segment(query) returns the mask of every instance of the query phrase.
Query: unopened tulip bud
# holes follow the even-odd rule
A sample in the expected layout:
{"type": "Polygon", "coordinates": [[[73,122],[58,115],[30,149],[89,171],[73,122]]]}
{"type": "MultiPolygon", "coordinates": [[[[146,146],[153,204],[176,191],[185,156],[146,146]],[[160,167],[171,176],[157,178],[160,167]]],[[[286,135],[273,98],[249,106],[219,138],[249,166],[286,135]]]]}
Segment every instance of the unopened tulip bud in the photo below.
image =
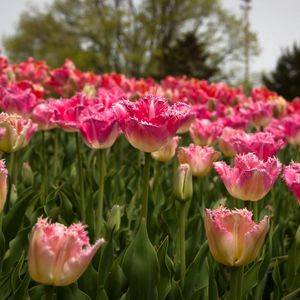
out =
{"type": "Polygon", "coordinates": [[[60,223],[48,224],[47,219],[39,218],[31,233],[29,250],[28,255],[28,268],[31,278],[35,281],[42,284],[56,286],[66,286],[76,281],[85,270],[98,249],[104,243],[103,239],[97,240],[94,245],[90,245],[89,239],[82,224],[73,224],[67,227],[60,223]]]}
{"type": "Polygon", "coordinates": [[[28,162],[24,162],[22,166],[22,173],[23,181],[26,187],[27,186],[31,186],[33,183],[33,173],[31,168],[28,162]]]}
{"type": "Polygon", "coordinates": [[[174,193],[176,197],[180,200],[185,201],[189,200],[192,197],[193,193],[193,188],[192,173],[189,165],[187,164],[181,164],[178,168],[175,175],[174,186],[174,193]]]}
{"type": "Polygon", "coordinates": [[[221,207],[215,210],[205,209],[204,219],[205,229],[210,251],[215,260],[225,265],[237,267],[249,264],[256,259],[262,246],[269,228],[269,217],[266,217],[257,224],[252,219],[252,213],[246,209],[239,209],[231,210],[221,207]]]}
{"type": "Polygon", "coordinates": [[[121,219],[121,207],[118,205],[114,205],[111,210],[110,213],[109,219],[108,220],[107,225],[110,230],[118,231],[120,227],[121,219]]]}

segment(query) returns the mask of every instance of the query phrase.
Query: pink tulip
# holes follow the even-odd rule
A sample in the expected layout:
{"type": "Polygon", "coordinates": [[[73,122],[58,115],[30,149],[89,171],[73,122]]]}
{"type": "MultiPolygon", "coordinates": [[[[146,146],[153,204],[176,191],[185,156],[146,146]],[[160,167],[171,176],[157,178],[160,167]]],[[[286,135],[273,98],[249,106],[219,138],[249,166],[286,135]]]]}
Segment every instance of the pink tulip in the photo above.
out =
{"type": "Polygon", "coordinates": [[[205,119],[201,120],[198,119],[191,125],[190,130],[190,134],[192,139],[195,144],[202,146],[209,146],[215,143],[221,134],[223,126],[221,122],[217,121],[213,122],[210,121],[205,119]]]}
{"type": "Polygon", "coordinates": [[[228,192],[235,198],[247,201],[257,201],[263,198],[270,190],[275,182],[281,171],[281,163],[275,157],[269,158],[265,161],[261,160],[253,153],[249,153],[235,156],[235,162],[233,167],[228,166],[224,161],[214,163],[214,167],[221,178],[228,192]]]}
{"type": "Polygon", "coordinates": [[[265,127],[271,122],[273,115],[274,104],[270,102],[266,102],[258,101],[253,104],[250,109],[251,111],[252,119],[255,126],[260,127],[265,127]]]}
{"type": "Polygon", "coordinates": [[[223,130],[221,135],[218,140],[219,147],[223,154],[228,157],[234,157],[236,153],[234,148],[233,145],[232,140],[237,138],[238,137],[245,138],[243,137],[247,134],[244,131],[235,129],[229,127],[225,127],[223,130]]]}
{"type": "Polygon", "coordinates": [[[17,113],[25,117],[29,117],[35,105],[40,101],[37,97],[33,91],[31,87],[31,83],[22,85],[18,84],[14,84],[8,87],[1,89],[0,96],[0,106],[2,110],[8,113],[17,113]]]}
{"type": "Polygon", "coordinates": [[[32,136],[37,129],[37,125],[33,124],[30,119],[25,119],[20,116],[16,114],[12,114],[0,113],[0,151],[3,152],[9,153],[17,151],[20,149],[25,147],[29,142],[32,136]]]}
{"type": "Polygon", "coordinates": [[[115,115],[111,109],[107,109],[101,104],[95,104],[97,105],[90,106],[83,110],[79,118],[79,128],[85,142],[90,148],[97,149],[105,149],[111,147],[115,141],[118,136],[120,132],[119,126],[115,115]]]}
{"type": "Polygon", "coordinates": [[[83,110],[89,106],[94,104],[98,102],[96,98],[92,97],[89,97],[82,93],[78,93],[70,99],[61,99],[54,102],[55,108],[55,114],[53,120],[57,125],[67,132],[74,132],[79,131],[79,117],[83,110]]]}
{"type": "Polygon", "coordinates": [[[171,140],[166,146],[157,151],[151,153],[151,155],[153,158],[154,159],[162,162],[166,162],[170,160],[174,157],[180,138],[181,137],[176,136],[171,139],[171,140]]]}
{"type": "Polygon", "coordinates": [[[300,205],[300,163],[296,163],[292,162],[289,166],[285,166],[284,169],[283,174],[283,178],[285,182],[288,187],[294,194],[300,205]]]}
{"type": "Polygon", "coordinates": [[[91,246],[83,225],[79,224],[72,224],[69,228],[60,223],[48,224],[47,219],[39,218],[31,233],[29,250],[28,255],[28,268],[31,278],[37,282],[47,285],[58,286],[66,286],[76,281],[82,274],[85,270],[98,249],[104,243],[103,239],[97,240],[95,244],[91,246]]]}
{"type": "Polygon", "coordinates": [[[193,144],[190,144],[189,147],[179,147],[177,153],[180,164],[187,164],[190,166],[193,176],[206,176],[210,171],[214,162],[220,157],[220,152],[216,151],[211,147],[203,147],[197,146],[193,144]]]}
{"type": "Polygon", "coordinates": [[[300,146],[300,114],[298,113],[294,113],[296,114],[290,115],[280,120],[281,123],[284,128],[284,133],[286,136],[287,141],[291,144],[295,146],[300,146]]]}
{"type": "Polygon", "coordinates": [[[252,219],[252,213],[246,209],[239,209],[231,210],[221,207],[215,210],[205,209],[204,221],[206,234],[211,254],[216,261],[225,265],[236,267],[246,265],[254,261],[258,255],[264,241],[269,228],[269,217],[267,216],[257,224],[252,219]]]}
{"type": "Polygon", "coordinates": [[[188,113],[183,113],[184,110],[189,111],[190,107],[182,103],[178,103],[168,107],[168,102],[162,97],[148,95],[135,102],[131,102],[127,100],[120,101],[120,102],[113,105],[113,109],[118,119],[119,124],[126,137],[132,146],[144,152],[154,152],[159,150],[168,144],[177,131],[187,120],[188,113]]]}
{"type": "Polygon", "coordinates": [[[3,209],[6,201],[7,191],[7,179],[8,173],[5,165],[5,161],[3,159],[1,160],[0,161],[0,211],[1,213],[3,209]]]}
{"type": "Polygon", "coordinates": [[[236,135],[231,137],[226,143],[230,144],[236,154],[240,154],[253,153],[260,159],[265,160],[269,157],[273,157],[280,150],[284,147],[285,143],[282,139],[276,139],[271,133],[267,132],[259,132],[255,133],[242,133],[244,134],[239,133],[236,135]]]}

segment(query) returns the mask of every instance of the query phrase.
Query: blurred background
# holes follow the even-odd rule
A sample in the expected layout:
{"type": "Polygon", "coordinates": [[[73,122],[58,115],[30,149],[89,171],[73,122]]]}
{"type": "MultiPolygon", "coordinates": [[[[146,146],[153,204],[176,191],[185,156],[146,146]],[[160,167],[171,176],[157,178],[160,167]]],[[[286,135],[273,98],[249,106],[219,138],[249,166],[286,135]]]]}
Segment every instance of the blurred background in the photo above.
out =
{"type": "Polygon", "coordinates": [[[11,62],[19,62],[31,57],[46,60],[50,66],[55,67],[62,65],[67,57],[73,60],[77,67],[83,70],[92,70],[99,73],[108,72],[119,72],[128,76],[143,77],[150,76],[158,80],[168,75],[180,76],[185,75],[211,81],[223,81],[232,85],[243,85],[246,89],[256,85],[264,84],[271,89],[276,91],[288,100],[300,95],[300,10],[300,0],[275,1],[271,0],[91,0],[11,0],[3,1],[0,17],[1,51],[4,55],[8,56],[11,62]]]}

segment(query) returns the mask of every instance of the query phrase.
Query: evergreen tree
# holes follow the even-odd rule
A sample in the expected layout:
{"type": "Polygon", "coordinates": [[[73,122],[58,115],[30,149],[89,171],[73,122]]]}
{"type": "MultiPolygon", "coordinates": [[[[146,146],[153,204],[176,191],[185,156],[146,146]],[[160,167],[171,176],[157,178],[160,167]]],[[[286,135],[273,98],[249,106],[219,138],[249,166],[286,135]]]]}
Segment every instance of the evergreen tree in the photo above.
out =
{"type": "Polygon", "coordinates": [[[294,44],[292,49],[286,49],[279,58],[275,70],[268,76],[263,74],[263,81],[266,86],[270,89],[275,91],[281,95],[285,98],[290,101],[296,97],[300,97],[300,47],[294,44]]]}

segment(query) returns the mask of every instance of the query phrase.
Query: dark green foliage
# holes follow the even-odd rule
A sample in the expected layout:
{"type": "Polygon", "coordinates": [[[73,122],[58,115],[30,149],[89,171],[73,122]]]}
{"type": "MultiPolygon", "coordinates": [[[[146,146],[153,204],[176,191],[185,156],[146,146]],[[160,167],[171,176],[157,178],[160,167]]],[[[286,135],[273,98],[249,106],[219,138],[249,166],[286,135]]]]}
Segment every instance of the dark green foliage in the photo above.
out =
{"type": "Polygon", "coordinates": [[[268,88],[276,92],[288,100],[291,101],[296,97],[300,96],[300,47],[295,43],[291,49],[286,49],[279,58],[275,70],[269,75],[263,75],[263,81],[268,88]]]}

